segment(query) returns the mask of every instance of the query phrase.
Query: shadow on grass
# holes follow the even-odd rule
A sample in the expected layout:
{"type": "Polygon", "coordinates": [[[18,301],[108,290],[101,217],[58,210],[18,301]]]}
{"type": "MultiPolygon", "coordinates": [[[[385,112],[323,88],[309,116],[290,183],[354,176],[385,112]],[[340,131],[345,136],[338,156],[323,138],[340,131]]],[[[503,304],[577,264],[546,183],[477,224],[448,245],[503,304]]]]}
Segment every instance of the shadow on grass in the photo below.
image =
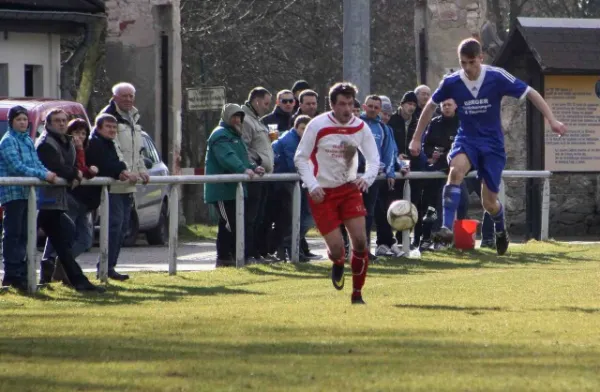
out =
{"type": "Polygon", "coordinates": [[[491,311],[496,312],[507,312],[512,310],[501,307],[489,307],[467,306],[441,305],[432,305],[424,304],[420,305],[414,304],[399,304],[393,306],[404,309],[430,310],[439,311],[454,311],[465,312],[469,314],[476,315],[491,311]]]}

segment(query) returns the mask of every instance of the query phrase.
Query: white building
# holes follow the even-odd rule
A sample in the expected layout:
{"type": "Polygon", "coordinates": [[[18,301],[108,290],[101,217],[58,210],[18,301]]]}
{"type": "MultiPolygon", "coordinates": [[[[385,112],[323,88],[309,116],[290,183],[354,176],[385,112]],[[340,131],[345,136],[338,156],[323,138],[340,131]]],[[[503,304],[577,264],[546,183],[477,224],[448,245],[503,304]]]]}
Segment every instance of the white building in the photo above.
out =
{"type": "Polygon", "coordinates": [[[21,97],[37,97],[60,98],[60,76],[61,68],[60,45],[61,34],[80,34],[85,31],[85,27],[98,17],[103,17],[104,5],[101,0],[60,0],[33,2],[29,0],[1,0],[0,8],[0,96],[21,97]]]}

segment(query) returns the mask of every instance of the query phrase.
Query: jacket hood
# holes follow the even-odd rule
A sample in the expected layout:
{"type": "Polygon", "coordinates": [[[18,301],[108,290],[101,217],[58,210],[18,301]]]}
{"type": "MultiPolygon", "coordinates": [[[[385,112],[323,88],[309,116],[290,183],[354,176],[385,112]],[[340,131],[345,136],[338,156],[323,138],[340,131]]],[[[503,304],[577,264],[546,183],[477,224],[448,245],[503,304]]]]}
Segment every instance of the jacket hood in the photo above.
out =
{"type": "Polygon", "coordinates": [[[245,114],[242,107],[240,105],[232,103],[228,103],[223,106],[222,115],[221,113],[221,118],[224,123],[229,124],[232,116],[238,113],[241,114],[242,119],[242,123],[243,122],[245,114]]]}

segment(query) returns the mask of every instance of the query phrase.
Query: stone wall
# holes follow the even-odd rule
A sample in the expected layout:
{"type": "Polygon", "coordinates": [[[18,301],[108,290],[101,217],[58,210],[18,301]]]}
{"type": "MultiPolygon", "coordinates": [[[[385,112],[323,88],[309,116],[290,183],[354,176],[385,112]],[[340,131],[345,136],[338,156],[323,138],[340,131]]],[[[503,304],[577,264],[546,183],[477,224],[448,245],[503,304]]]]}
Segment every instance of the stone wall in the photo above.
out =
{"type": "Polygon", "coordinates": [[[107,0],[105,4],[107,12],[106,65],[107,78],[111,84],[126,81],[136,85],[136,105],[141,113],[141,123],[145,131],[151,135],[163,159],[169,166],[172,172],[179,172],[181,133],[181,50],[180,27],[180,7],[179,0],[107,0]],[[169,56],[168,67],[169,88],[168,95],[169,117],[167,129],[161,129],[161,102],[163,98],[161,87],[161,35],[168,35],[169,56]],[[161,138],[162,132],[168,132],[168,149],[162,149],[161,138]]]}
{"type": "MultiPolygon", "coordinates": [[[[418,32],[425,27],[427,48],[427,84],[432,87],[437,86],[444,74],[451,70],[456,70],[459,66],[457,55],[457,46],[460,41],[478,33],[481,26],[485,22],[486,8],[486,2],[475,0],[457,0],[453,1],[443,0],[435,1],[427,0],[417,2],[415,20],[415,42],[418,42],[418,32]]],[[[420,69],[419,59],[417,60],[417,73],[420,69]]],[[[417,58],[419,49],[417,44],[417,58]]]]}

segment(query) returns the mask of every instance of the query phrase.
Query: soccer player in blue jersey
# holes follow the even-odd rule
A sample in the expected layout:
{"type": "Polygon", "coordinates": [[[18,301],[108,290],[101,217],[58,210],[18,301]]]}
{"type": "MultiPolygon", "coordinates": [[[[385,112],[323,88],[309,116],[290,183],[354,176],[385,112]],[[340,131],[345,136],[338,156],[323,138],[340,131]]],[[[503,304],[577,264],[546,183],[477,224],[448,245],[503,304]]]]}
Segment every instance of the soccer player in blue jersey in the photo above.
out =
{"type": "Polygon", "coordinates": [[[493,218],[496,235],[496,246],[498,255],[506,254],[509,242],[509,237],[505,226],[504,209],[497,196],[506,159],[501,121],[501,101],[504,95],[522,99],[528,98],[532,103],[544,116],[549,123],[553,132],[563,136],[567,128],[555,118],[549,106],[537,91],[503,69],[482,64],[483,56],[480,43],[476,39],[470,38],[462,41],[458,47],[458,54],[462,70],[446,76],[442,81],[423,110],[409,148],[412,155],[416,156],[420,155],[422,135],[430,121],[437,105],[450,98],[454,99],[458,107],[460,127],[451,150],[448,155],[450,170],[447,183],[443,190],[443,227],[433,236],[437,241],[449,243],[453,241],[453,225],[460,200],[461,184],[466,174],[471,170],[476,170],[482,185],[481,197],[483,207],[493,218]]]}

